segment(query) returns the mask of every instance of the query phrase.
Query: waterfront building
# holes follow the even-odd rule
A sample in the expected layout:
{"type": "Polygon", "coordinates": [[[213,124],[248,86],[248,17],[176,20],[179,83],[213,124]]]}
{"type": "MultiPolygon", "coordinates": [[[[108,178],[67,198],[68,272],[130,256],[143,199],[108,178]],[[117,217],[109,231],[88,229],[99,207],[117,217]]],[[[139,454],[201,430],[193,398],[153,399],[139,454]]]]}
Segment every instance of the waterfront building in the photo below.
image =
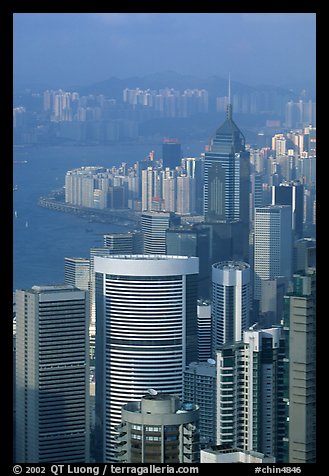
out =
{"type": "MultiPolygon", "coordinates": [[[[65,179],[65,202],[73,205],[91,208],[96,208],[94,202],[94,192],[98,187],[98,177],[103,177],[106,171],[105,167],[89,166],[74,169],[66,172],[65,179]]],[[[105,198],[100,199],[100,194],[96,191],[96,204],[98,208],[104,208],[105,198]]]]}

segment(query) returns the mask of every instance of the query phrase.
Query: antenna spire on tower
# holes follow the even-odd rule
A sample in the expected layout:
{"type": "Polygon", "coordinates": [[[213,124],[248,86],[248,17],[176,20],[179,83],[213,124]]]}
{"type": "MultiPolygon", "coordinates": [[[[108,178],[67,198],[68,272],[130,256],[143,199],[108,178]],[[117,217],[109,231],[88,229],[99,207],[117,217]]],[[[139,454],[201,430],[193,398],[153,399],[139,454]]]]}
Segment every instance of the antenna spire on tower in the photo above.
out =
{"type": "Polygon", "coordinates": [[[228,91],[228,103],[231,104],[231,81],[230,74],[229,72],[229,76],[228,91]]]}
{"type": "Polygon", "coordinates": [[[232,111],[231,94],[231,79],[230,74],[229,72],[228,89],[228,97],[227,114],[227,119],[232,119],[232,111]]]}

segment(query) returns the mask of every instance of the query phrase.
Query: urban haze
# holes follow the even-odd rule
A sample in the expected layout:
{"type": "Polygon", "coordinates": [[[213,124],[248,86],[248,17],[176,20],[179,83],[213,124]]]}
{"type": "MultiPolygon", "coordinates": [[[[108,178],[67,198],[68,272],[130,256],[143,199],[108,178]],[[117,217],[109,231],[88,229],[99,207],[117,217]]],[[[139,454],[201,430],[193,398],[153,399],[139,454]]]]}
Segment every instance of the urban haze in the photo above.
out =
{"type": "Polygon", "coordinates": [[[315,13],[14,13],[13,86],[13,228],[14,232],[13,283],[13,352],[14,366],[13,463],[62,463],[66,472],[72,465],[89,464],[90,472],[102,463],[146,465],[181,464],[196,469],[203,463],[284,463],[297,470],[304,463],[316,463],[316,152],[315,13]]]}

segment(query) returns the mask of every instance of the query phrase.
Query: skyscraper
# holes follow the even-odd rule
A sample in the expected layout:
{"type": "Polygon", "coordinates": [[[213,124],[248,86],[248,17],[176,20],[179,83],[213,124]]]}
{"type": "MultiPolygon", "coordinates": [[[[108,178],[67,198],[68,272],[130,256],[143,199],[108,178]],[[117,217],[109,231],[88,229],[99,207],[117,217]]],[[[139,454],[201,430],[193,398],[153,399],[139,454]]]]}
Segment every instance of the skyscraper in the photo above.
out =
{"type": "Polygon", "coordinates": [[[254,257],[254,299],[259,301],[261,298],[261,281],[278,277],[282,277],[291,278],[292,262],[292,237],[291,214],[291,207],[288,205],[273,205],[266,207],[256,208],[255,213],[254,257]]]}
{"type": "Polygon", "coordinates": [[[245,224],[243,222],[236,220],[237,221],[223,222],[215,222],[211,223],[207,222],[203,225],[209,227],[211,239],[211,264],[222,261],[241,260],[249,263],[249,236],[246,230],[245,224]]]}
{"type": "Polygon", "coordinates": [[[229,221],[240,220],[244,223],[249,223],[249,175],[250,171],[249,160],[249,154],[245,149],[245,138],[235,123],[232,118],[232,107],[230,103],[227,108],[227,114],[226,119],[222,125],[217,129],[215,135],[211,141],[210,150],[205,153],[204,166],[204,210],[206,221],[229,221]]]}
{"type": "Polygon", "coordinates": [[[85,291],[76,289],[69,285],[54,285],[52,286],[34,286],[30,289],[16,291],[17,310],[16,315],[16,458],[18,463],[41,463],[58,461],[62,463],[89,462],[89,359],[88,312],[85,291]]]}
{"type": "Polygon", "coordinates": [[[202,362],[191,362],[184,372],[184,401],[196,404],[199,408],[199,421],[200,443],[203,448],[215,443],[216,439],[216,369],[215,360],[209,359],[208,361],[202,362]]]}
{"type": "Polygon", "coordinates": [[[211,306],[209,301],[198,300],[197,312],[198,320],[198,362],[204,362],[211,358],[212,352],[212,337],[211,314],[211,306]]]}
{"type": "Polygon", "coordinates": [[[316,329],[315,272],[304,275],[294,275],[294,288],[293,292],[285,296],[285,313],[284,320],[288,335],[288,372],[289,390],[288,394],[289,404],[288,422],[289,434],[289,445],[288,462],[293,463],[316,463],[316,329]]]}
{"type": "Polygon", "coordinates": [[[183,386],[183,372],[186,365],[197,359],[197,286],[198,258],[161,255],[119,255],[104,257],[95,257],[97,330],[96,343],[96,412],[103,441],[103,461],[115,461],[114,446],[114,427],[120,423],[120,415],[122,404],[141,398],[150,386],[162,392],[172,393],[182,396],[183,386]]]}
{"type": "Polygon", "coordinates": [[[176,212],[176,198],[177,184],[176,175],[175,171],[171,171],[168,167],[161,173],[163,174],[162,187],[162,195],[164,203],[164,211],[169,212],[176,212]]]}
{"type": "Polygon", "coordinates": [[[316,240],[313,238],[302,238],[304,239],[297,240],[294,245],[294,254],[293,269],[294,273],[307,273],[309,268],[316,268],[316,240]]]}
{"type": "Polygon", "coordinates": [[[184,175],[177,176],[177,193],[176,212],[181,215],[187,214],[191,214],[195,213],[195,200],[196,196],[195,191],[195,179],[192,177],[184,175]]]}
{"type": "Polygon", "coordinates": [[[176,255],[195,256],[199,258],[198,292],[198,297],[204,299],[209,298],[210,282],[211,282],[210,275],[211,266],[210,265],[210,229],[200,224],[195,224],[193,225],[189,225],[173,226],[165,231],[166,237],[166,253],[170,255],[176,255]]]}
{"type": "Polygon", "coordinates": [[[77,257],[66,257],[64,260],[64,276],[65,284],[72,285],[80,289],[88,291],[89,287],[89,272],[90,262],[88,259],[77,257]]]}
{"type": "Polygon", "coordinates": [[[250,300],[250,268],[249,264],[242,262],[229,261],[217,263],[212,266],[212,281],[213,285],[212,302],[212,335],[213,355],[215,355],[216,350],[219,345],[240,341],[242,339],[243,331],[246,330],[249,324],[250,300]]]}
{"type": "Polygon", "coordinates": [[[263,190],[263,174],[259,173],[254,173],[252,174],[251,175],[251,196],[250,219],[250,223],[253,224],[254,220],[255,208],[257,207],[261,207],[265,205],[266,205],[263,195],[264,195],[263,190]]]}
{"type": "Polygon", "coordinates": [[[237,259],[249,262],[249,208],[250,174],[249,152],[245,148],[245,138],[235,123],[232,118],[232,105],[228,103],[226,119],[216,132],[204,157],[204,211],[205,219],[213,229],[213,263],[217,261],[237,259]],[[222,245],[222,240],[230,235],[230,242],[222,245]],[[218,249],[226,250],[219,253],[218,249]]]}
{"type": "Polygon", "coordinates": [[[272,186],[272,205],[291,205],[292,221],[292,228],[294,236],[294,239],[298,239],[302,238],[303,234],[303,208],[304,192],[304,188],[302,184],[298,182],[284,182],[277,186],[272,186]]]}
{"type": "Polygon", "coordinates": [[[118,427],[119,436],[116,440],[118,452],[118,458],[121,463],[188,463],[199,462],[199,434],[198,429],[199,411],[198,406],[191,403],[181,403],[177,395],[159,393],[154,389],[149,389],[149,394],[142,397],[140,401],[132,401],[122,406],[122,422],[118,427]]]}
{"type": "Polygon", "coordinates": [[[90,269],[89,290],[89,294],[90,318],[89,325],[90,347],[90,352],[91,358],[94,358],[95,352],[96,326],[96,292],[95,285],[94,262],[94,256],[106,256],[112,254],[110,249],[104,246],[105,247],[94,247],[90,249],[90,269]]]}
{"type": "Polygon", "coordinates": [[[152,200],[155,198],[160,198],[162,195],[162,176],[161,171],[157,168],[153,166],[149,166],[146,170],[142,170],[142,211],[152,211],[152,200]]]}
{"type": "Polygon", "coordinates": [[[286,292],[288,286],[287,279],[283,277],[278,277],[273,279],[263,280],[261,282],[261,298],[259,308],[260,313],[259,317],[258,322],[266,323],[266,327],[277,324],[280,324],[282,320],[282,316],[284,300],[284,295],[286,292]]]}
{"type": "Polygon", "coordinates": [[[111,254],[129,254],[133,253],[133,233],[128,232],[126,233],[110,233],[104,235],[104,247],[108,248],[111,254]]]}
{"type": "Polygon", "coordinates": [[[283,462],[283,449],[285,434],[286,419],[284,411],[286,404],[283,399],[284,379],[283,365],[285,354],[285,342],[282,335],[282,328],[275,327],[267,329],[244,331],[243,336],[243,341],[223,345],[217,351],[217,445],[229,445],[247,451],[255,451],[263,453],[268,456],[274,456],[277,462],[283,462]]]}
{"type": "Polygon", "coordinates": [[[143,212],[141,219],[141,229],[144,235],[144,254],[166,254],[166,231],[171,225],[175,223],[179,223],[179,220],[175,220],[173,214],[169,212],[143,212]]]}
{"type": "Polygon", "coordinates": [[[182,154],[181,149],[181,145],[177,139],[164,139],[162,146],[162,154],[163,166],[164,168],[168,167],[173,170],[175,167],[180,165],[182,154]]]}
{"type": "Polygon", "coordinates": [[[200,215],[204,214],[203,213],[203,195],[204,173],[203,168],[204,162],[202,157],[194,158],[196,157],[188,157],[182,159],[182,163],[187,175],[195,180],[195,212],[200,215]]]}

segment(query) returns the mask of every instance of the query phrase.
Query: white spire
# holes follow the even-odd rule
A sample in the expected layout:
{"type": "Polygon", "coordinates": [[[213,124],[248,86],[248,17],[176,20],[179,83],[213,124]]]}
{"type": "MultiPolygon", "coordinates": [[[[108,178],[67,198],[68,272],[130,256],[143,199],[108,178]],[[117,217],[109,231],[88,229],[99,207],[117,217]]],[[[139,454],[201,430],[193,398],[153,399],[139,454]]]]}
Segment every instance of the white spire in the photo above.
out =
{"type": "Polygon", "coordinates": [[[231,83],[230,72],[229,74],[228,90],[228,103],[231,104],[231,83]]]}
{"type": "Polygon", "coordinates": [[[227,119],[232,119],[232,112],[231,95],[231,82],[230,73],[229,73],[228,90],[228,96],[227,113],[227,119]]]}

